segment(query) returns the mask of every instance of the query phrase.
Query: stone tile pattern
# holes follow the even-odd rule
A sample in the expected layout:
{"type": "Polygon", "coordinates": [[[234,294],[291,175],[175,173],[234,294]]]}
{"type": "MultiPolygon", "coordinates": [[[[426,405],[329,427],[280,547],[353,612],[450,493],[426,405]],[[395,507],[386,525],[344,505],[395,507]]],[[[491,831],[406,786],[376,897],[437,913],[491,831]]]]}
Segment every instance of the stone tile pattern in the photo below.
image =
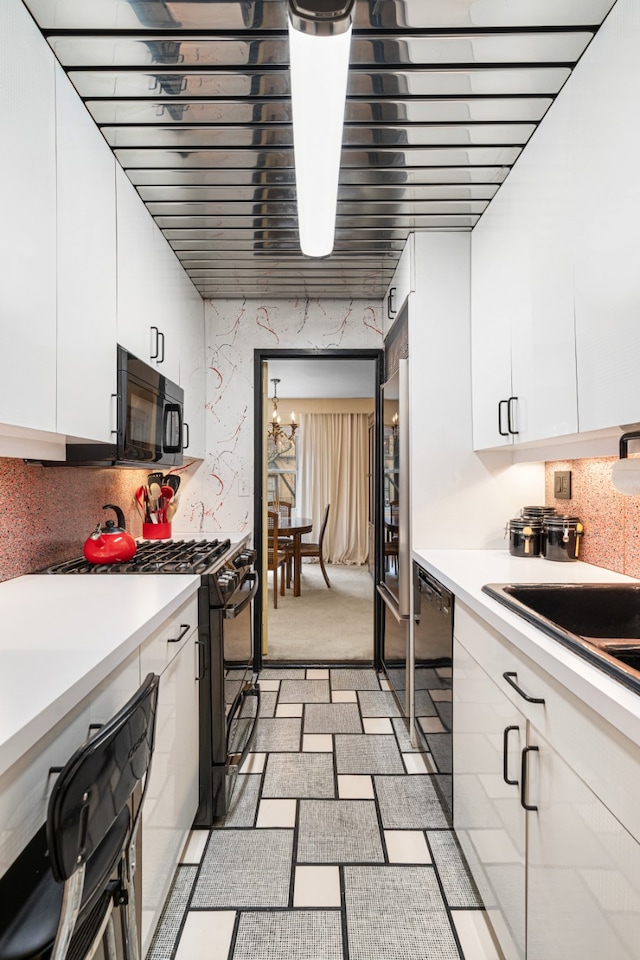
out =
{"type": "MultiPolygon", "coordinates": [[[[187,874],[183,867],[175,891],[167,904],[150,960],[170,960],[178,947],[186,910],[235,910],[238,923],[228,960],[413,960],[460,960],[459,944],[451,926],[451,910],[477,910],[483,908],[434,786],[436,775],[405,775],[400,755],[411,747],[399,718],[388,735],[331,732],[335,751],[325,754],[301,753],[300,720],[269,718],[258,722],[259,738],[267,757],[265,774],[241,774],[230,814],[211,831],[201,865],[187,874]],[[343,905],[293,909],[296,871],[300,864],[307,870],[330,865],[339,872],[343,905]],[[434,863],[388,863],[382,830],[421,830],[431,852],[434,863]],[[288,798],[297,805],[296,828],[254,827],[255,808],[261,798],[288,798]],[[373,799],[339,799],[336,787],[339,772],[371,775],[375,786],[373,799]]],[[[276,703],[291,702],[294,692],[302,698],[311,724],[342,726],[346,716],[351,725],[353,712],[326,706],[326,683],[284,673],[276,703]]],[[[337,669],[331,669],[331,690],[364,690],[367,707],[392,712],[374,671],[347,669],[341,678],[337,669]]],[[[268,678],[277,679],[272,668],[268,678]]]]}

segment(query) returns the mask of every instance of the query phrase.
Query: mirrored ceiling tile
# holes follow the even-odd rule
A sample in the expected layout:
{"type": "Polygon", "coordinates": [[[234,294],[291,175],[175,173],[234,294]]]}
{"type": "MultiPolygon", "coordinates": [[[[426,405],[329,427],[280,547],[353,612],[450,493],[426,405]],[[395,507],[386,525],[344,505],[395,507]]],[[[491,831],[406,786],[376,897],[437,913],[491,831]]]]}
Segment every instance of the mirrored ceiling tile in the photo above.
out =
{"type": "Polygon", "coordinates": [[[456,3],[448,0],[364,0],[356,0],[354,23],[356,29],[371,26],[382,28],[456,28],[525,27],[600,24],[616,0],[509,0],[462,0],[456,3]]]}
{"type": "Polygon", "coordinates": [[[151,98],[176,97],[189,99],[195,97],[232,99],[238,97],[290,97],[289,71],[254,71],[224,72],[218,71],[210,73],[189,72],[176,68],[169,70],[120,71],[114,70],[69,70],[68,75],[81,96],[85,98],[106,97],[124,98],[129,97],[151,98]]]}
{"type": "MultiPolygon", "coordinates": [[[[144,201],[188,201],[211,202],[296,202],[295,187],[255,187],[163,186],[138,186],[138,193],[144,201]]],[[[371,202],[458,199],[491,199],[498,189],[497,185],[436,185],[427,184],[404,186],[340,186],[338,190],[338,200],[371,202]]]]}
{"type": "Polygon", "coordinates": [[[246,99],[227,101],[222,100],[184,102],[180,101],[164,102],[160,100],[87,100],[85,105],[98,124],[195,124],[250,124],[291,123],[291,100],[267,100],[263,101],[246,99]]]}
{"type": "Polygon", "coordinates": [[[350,62],[353,67],[366,64],[391,66],[465,64],[500,63],[573,63],[577,61],[592,38],[593,31],[563,32],[553,33],[440,35],[428,37],[389,37],[382,34],[371,38],[354,34],[351,46],[350,62]]]}
{"type": "MultiPolygon", "coordinates": [[[[148,201],[147,207],[152,216],[181,215],[187,214],[196,217],[219,217],[222,224],[239,221],[242,217],[252,220],[258,217],[266,217],[284,227],[289,224],[297,224],[297,206],[293,203],[263,202],[250,203],[232,202],[227,204],[211,202],[194,202],[148,201]]],[[[341,222],[343,218],[356,217],[380,220],[388,218],[441,213],[482,213],[487,206],[488,200],[420,200],[416,201],[388,201],[339,202],[337,209],[337,222],[341,222]]]]}
{"type": "MultiPolygon", "coordinates": [[[[217,149],[293,147],[293,134],[291,126],[273,127],[255,125],[246,127],[230,126],[179,127],[133,126],[104,126],[101,131],[111,147],[166,147],[175,149],[212,147],[217,149]]],[[[413,125],[404,127],[388,125],[369,126],[345,125],[343,132],[343,146],[388,147],[443,145],[480,145],[525,144],[536,128],[531,124],[497,124],[484,125],[413,125]]]]}
{"type": "MultiPolygon", "coordinates": [[[[205,3],[192,0],[103,0],[99,3],[82,0],[26,0],[26,4],[41,27],[52,29],[85,29],[118,30],[143,28],[153,30],[286,30],[286,5],[279,0],[227,0],[205,3]]],[[[600,24],[615,0],[512,0],[508,3],[494,0],[464,0],[453,3],[449,0],[357,0],[354,17],[355,29],[380,28],[452,28],[522,26],[600,24]]]]}
{"type": "MultiPolygon", "coordinates": [[[[162,34],[143,37],[51,35],[49,42],[61,64],[66,67],[159,67],[166,66],[199,69],[211,67],[234,67],[287,66],[289,62],[289,45],[287,36],[190,38],[175,34],[170,37],[162,34]]],[[[592,31],[554,33],[441,35],[430,37],[392,37],[382,34],[371,37],[353,35],[350,53],[350,65],[378,65],[388,66],[493,63],[572,63],[577,61],[592,38],[592,31]]]]}
{"type": "Polygon", "coordinates": [[[381,123],[478,122],[539,121],[554,100],[550,97],[500,97],[468,99],[416,98],[402,100],[387,100],[371,98],[367,100],[347,99],[344,122],[381,123]]]}
{"type": "Polygon", "coordinates": [[[245,127],[237,126],[172,127],[160,126],[137,126],[102,126],[103,136],[112,147],[168,147],[177,149],[207,147],[231,149],[242,148],[250,148],[293,147],[292,127],[288,125],[284,127],[251,125],[245,127]]]}
{"type": "MultiPolygon", "coordinates": [[[[445,148],[432,147],[396,149],[383,147],[368,151],[342,150],[342,168],[355,167],[427,167],[472,165],[479,166],[499,166],[512,165],[521,151],[521,147],[470,147],[445,148]]],[[[184,149],[180,152],[151,148],[143,150],[117,148],[113,151],[123,167],[174,167],[192,168],[225,167],[230,169],[243,168],[251,170],[281,167],[293,168],[293,151],[220,150],[214,151],[184,149]]]]}
{"type": "Polygon", "coordinates": [[[570,67],[538,67],[534,66],[522,68],[509,67],[500,69],[488,68],[463,68],[459,70],[431,69],[376,71],[358,68],[350,69],[348,83],[348,96],[455,96],[501,94],[531,94],[536,95],[557,93],[570,74],[570,67]]]}
{"type": "MultiPolygon", "coordinates": [[[[506,177],[510,167],[483,166],[476,168],[468,167],[390,168],[342,168],[340,175],[340,185],[379,186],[435,184],[500,184],[506,177]]],[[[291,169],[274,169],[240,170],[211,168],[199,169],[178,169],[169,167],[156,169],[130,168],[126,173],[134,185],[205,185],[267,187],[273,185],[295,185],[295,171],[291,169]]]]}
{"type": "MultiPolygon", "coordinates": [[[[373,124],[471,122],[528,122],[540,120],[553,101],[551,97],[507,97],[503,98],[451,99],[368,100],[346,100],[345,122],[373,124]]],[[[183,101],[141,100],[90,100],[85,104],[98,124],[170,124],[191,125],[207,123],[232,124],[291,123],[291,100],[241,100],[183,101]]]]}
{"type": "Polygon", "coordinates": [[[29,0],[26,4],[41,28],[64,29],[134,30],[142,28],[152,30],[235,30],[286,29],[286,6],[279,0],[216,0],[212,3],[196,0],[90,0],[29,0]]]}

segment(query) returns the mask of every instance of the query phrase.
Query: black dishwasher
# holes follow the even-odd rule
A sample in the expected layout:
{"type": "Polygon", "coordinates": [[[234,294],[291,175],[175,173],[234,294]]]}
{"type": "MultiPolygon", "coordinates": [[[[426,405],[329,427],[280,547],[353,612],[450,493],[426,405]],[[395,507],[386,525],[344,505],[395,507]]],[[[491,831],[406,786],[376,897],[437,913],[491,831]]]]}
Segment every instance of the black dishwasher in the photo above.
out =
{"type": "Polygon", "coordinates": [[[430,574],[414,562],[413,567],[414,613],[414,713],[418,734],[424,741],[437,771],[433,776],[447,812],[451,819],[453,814],[452,793],[452,663],[454,595],[430,574]]]}

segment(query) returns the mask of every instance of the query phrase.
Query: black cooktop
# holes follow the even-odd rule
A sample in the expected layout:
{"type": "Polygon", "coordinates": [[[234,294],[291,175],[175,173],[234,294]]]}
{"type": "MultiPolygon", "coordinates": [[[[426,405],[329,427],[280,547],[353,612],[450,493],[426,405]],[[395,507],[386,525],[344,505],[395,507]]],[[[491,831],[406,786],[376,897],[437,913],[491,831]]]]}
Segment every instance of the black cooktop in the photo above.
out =
{"type": "Polygon", "coordinates": [[[143,541],[138,543],[136,554],[130,561],[98,565],[90,563],[83,556],[51,565],[41,572],[51,574],[128,574],[132,573],[149,574],[207,574],[218,568],[222,559],[227,555],[231,548],[230,539],[220,540],[187,540],[143,541]]]}

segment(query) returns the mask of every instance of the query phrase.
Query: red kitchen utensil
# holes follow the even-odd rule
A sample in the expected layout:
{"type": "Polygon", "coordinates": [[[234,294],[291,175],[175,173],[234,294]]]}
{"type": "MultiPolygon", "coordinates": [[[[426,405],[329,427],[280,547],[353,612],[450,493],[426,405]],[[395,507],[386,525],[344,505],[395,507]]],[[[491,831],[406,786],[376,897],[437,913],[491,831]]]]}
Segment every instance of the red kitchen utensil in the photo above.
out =
{"type": "Polygon", "coordinates": [[[161,496],[165,498],[168,502],[174,495],[174,491],[172,487],[168,485],[163,484],[161,487],[161,496]]]}

